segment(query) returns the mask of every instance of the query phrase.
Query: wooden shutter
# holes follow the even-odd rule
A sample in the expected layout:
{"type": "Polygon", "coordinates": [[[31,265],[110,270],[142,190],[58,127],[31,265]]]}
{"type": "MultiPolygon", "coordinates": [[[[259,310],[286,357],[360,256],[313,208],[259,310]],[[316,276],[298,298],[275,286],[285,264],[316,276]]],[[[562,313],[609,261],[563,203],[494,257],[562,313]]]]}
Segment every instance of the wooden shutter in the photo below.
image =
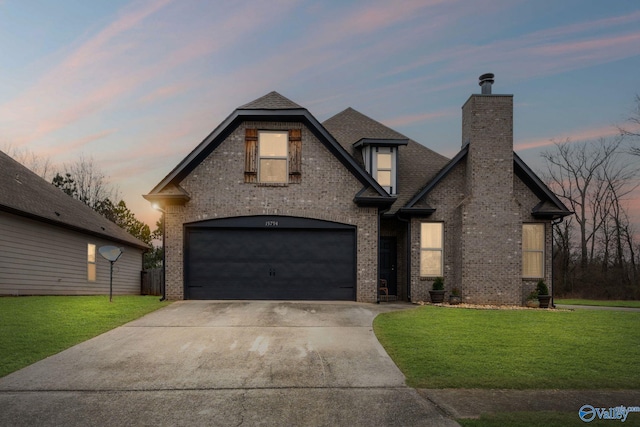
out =
{"type": "Polygon", "coordinates": [[[290,129],[289,134],[289,183],[301,183],[301,165],[302,161],[301,154],[301,129],[290,129]]]}
{"type": "Polygon", "coordinates": [[[257,129],[245,129],[245,162],[244,181],[247,183],[253,183],[257,182],[257,173],[258,151],[258,133],[257,129]]]}

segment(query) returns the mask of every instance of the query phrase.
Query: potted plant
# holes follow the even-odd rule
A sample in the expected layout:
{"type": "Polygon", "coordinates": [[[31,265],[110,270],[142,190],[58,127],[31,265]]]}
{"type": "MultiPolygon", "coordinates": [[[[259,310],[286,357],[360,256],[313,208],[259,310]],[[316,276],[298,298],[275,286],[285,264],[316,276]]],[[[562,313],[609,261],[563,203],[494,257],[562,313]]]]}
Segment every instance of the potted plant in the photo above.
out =
{"type": "Polygon", "coordinates": [[[449,297],[449,304],[453,305],[457,305],[461,303],[462,301],[460,291],[458,288],[454,287],[451,292],[450,296],[449,297]]]}
{"type": "Polygon", "coordinates": [[[434,281],[432,286],[432,290],[429,291],[432,303],[436,304],[444,302],[444,279],[441,277],[436,277],[434,281]]]}
{"type": "Polygon", "coordinates": [[[539,307],[538,294],[536,290],[535,290],[531,292],[527,298],[525,305],[528,307],[533,308],[537,308],[539,307]]]}
{"type": "Polygon", "coordinates": [[[539,303],[539,308],[549,308],[549,303],[551,299],[548,288],[546,284],[543,280],[539,280],[536,287],[537,296],[539,303]]]}

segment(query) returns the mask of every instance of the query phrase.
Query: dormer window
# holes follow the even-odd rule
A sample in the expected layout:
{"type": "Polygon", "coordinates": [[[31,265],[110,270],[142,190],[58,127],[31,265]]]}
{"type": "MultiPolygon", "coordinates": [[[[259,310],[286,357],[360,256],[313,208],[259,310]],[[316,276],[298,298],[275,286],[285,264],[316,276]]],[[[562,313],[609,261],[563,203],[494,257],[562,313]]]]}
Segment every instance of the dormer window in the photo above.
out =
{"type": "Polygon", "coordinates": [[[353,146],[357,148],[361,147],[366,170],[367,170],[384,190],[391,195],[396,195],[398,186],[397,179],[397,172],[398,168],[397,155],[399,146],[408,144],[408,140],[404,139],[393,140],[387,139],[362,139],[353,146]]]}

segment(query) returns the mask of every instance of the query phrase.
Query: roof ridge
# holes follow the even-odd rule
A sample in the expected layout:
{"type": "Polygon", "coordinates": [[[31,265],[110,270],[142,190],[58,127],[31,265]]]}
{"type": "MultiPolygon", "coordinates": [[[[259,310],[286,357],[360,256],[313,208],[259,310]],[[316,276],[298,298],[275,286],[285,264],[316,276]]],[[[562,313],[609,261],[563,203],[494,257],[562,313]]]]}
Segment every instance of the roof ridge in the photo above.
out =
{"type": "Polygon", "coordinates": [[[238,107],[238,109],[267,109],[271,110],[286,109],[305,109],[303,107],[275,91],[272,91],[250,102],[238,107]]]}

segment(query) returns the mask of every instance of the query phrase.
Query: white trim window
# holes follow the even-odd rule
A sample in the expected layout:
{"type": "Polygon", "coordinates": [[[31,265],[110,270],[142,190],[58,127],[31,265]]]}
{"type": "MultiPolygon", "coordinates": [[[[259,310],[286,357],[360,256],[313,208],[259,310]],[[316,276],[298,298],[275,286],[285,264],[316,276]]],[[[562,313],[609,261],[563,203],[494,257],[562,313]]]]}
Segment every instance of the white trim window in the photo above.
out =
{"type": "Polygon", "coordinates": [[[439,222],[427,222],[421,223],[420,236],[420,277],[437,277],[443,275],[443,253],[444,231],[443,223],[439,222]]]}
{"type": "Polygon", "coordinates": [[[89,243],[87,246],[87,280],[91,282],[96,281],[96,245],[89,243]]]}
{"type": "Polygon", "coordinates": [[[383,189],[391,195],[397,195],[397,147],[364,146],[362,149],[365,166],[365,168],[373,177],[383,189]]]}
{"type": "Polygon", "coordinates": [[[524,278],[544,278],[545,239],[545,224],[541,223],[531,223],[522,225],[522,274],[524,278]]]}
{"type": "Polygon", "coordinates": [[[264,183],[288,183],[288,144],[289,136],[287,131],[258,131],[258,170],[259,182],[264,183]]]}

